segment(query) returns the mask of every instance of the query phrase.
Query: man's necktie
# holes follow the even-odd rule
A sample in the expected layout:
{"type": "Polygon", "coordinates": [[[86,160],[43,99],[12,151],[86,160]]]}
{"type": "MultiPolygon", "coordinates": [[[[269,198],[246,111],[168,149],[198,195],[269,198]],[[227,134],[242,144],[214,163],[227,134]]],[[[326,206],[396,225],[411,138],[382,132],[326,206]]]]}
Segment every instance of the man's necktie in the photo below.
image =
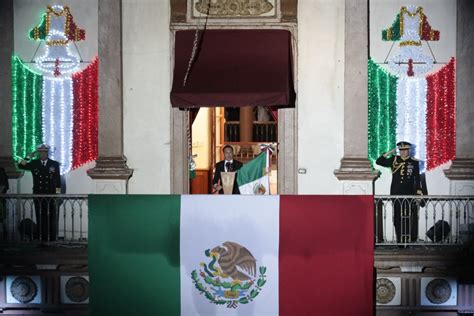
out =
{"type": "Polygon", "coordinates": [[[226,162],[225,167],[226,165],[227,172],[230,172],[231,170],[231,163],[230,162],[226,162]]]}

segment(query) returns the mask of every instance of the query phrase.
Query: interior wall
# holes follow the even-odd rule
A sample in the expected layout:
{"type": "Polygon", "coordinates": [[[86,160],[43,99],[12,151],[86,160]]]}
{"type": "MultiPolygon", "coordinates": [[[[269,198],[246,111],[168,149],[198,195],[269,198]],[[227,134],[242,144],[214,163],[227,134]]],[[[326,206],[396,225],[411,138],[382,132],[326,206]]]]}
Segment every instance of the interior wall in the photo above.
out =
{"type": "Polygon", "coordinates": [[[169,95],[171,88],[170,41],[169,18],[170,12],[169,1],[137,0],[123,0],[122,14],[123,50],[124,149],[124,153],[128,160],[127,165],[135,170],[129,181],[128,190],[130,194],[138,193],[147,194],[170,194],[170,112],[171,108],[169,95]]]}
{"type": "MultiPolygon", "coordinates": [[[[391,26],[400,10],[402,6],[410,4],[423,7],[425,13],[432,28],[440,31],[440,40],[429,42],[434,55],[439,62],[447,62],[451,57],[456,57],[456,1],[450,0],[413,0],[408,3],[402,0],[370,0],[370,54],[375,62],[383,62],[389,52],[392,42],[382,41],[381,36],[382,30],[391,26]]],[[[426,173],[428,191],[430,195],[446,195],[450,193],[449,188],[449,181],[444,175],[443,170],[448,169],[451,163],[447,163],[433,170],[426,173]]],[[[375,194],[389,194],[391,179],[391,172],[388,168],[378,167],[376,168],[382,171],[382,176],[375,182],[375,194]]],[[[389,56],[397,54],[399,48],[396,42],[389,56]]],[[[430,53],[424,42],[425,55],[430,53]]],[[[435,67],[433,71],[435,71],[444,65],[440,64],[435,67]]]]}
{"type": "Polygon", "coordinates": [[[298,174],[298,194],[342,194],[342,183],[338,181],[333,172],[338,169],[343,155],[344,101],[344,0],[315,0],[313,1],[298,1],[298,76],[297,80],[298,90],[297,101],[298,147],[298,167],[306,170],[306,174],[298,174]]]}

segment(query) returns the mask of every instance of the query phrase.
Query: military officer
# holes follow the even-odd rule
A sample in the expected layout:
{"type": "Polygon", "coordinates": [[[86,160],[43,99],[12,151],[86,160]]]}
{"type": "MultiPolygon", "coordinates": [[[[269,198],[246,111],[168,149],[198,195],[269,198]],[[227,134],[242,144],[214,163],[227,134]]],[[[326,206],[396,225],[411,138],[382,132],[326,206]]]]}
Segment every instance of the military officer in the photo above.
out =
{"type": "MultiPolygon", "coordinates": [[[[37,147],[35,151],[19,161],[18,168],[31,171],[33,179],[33,194],[52,194],[61,193],[61,183],[60,178],[59,163],[49,158],[49,145],[42,144],[37,147]],[[39,159],[31,159],[35,156],[36,152],[39,153],[39,159]]],[[[38,197],[34,199],[36,220],[39,227],[38,232],[41,236],[35,236],[43,241],[54,241],[57,237],[57,209],[55,199],[48,197],[38,197]]]]}
{"type": "MultiPolygon", "coordinates": [[[[390,193],[392,195],[422,195],[422,189],[420,179],[419,162],[417,159],[410,157],[411,143],[404,141],[396,143],[401,155],[392,155],[397,150],[395,148],[385,153],[376,160],[376,164],[386,167],[390,167],[392,171],[392,179],[390,193]]],[[[393,204],[394,206],[394,222],[397,240],[398,243],[416,242],[418,235],[418,206],[416,200],[412,199],[396,199],[393,204]]]]}

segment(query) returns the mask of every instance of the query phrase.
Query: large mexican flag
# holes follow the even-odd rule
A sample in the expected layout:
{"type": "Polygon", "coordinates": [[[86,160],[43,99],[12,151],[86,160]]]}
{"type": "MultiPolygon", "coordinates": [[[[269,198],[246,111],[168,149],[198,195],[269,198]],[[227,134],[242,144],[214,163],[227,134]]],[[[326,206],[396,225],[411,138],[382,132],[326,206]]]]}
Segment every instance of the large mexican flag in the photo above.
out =
{"type": "Polygon", "coordinates": [[[90,315],[332,315],[373,315],[373,198],[369,196],[224,196],[206,195],[186,196],[172,195],[150,196],[110,196],[90,195],[89,200],[89,267],[91,287],[90,298],[90,315]]]}

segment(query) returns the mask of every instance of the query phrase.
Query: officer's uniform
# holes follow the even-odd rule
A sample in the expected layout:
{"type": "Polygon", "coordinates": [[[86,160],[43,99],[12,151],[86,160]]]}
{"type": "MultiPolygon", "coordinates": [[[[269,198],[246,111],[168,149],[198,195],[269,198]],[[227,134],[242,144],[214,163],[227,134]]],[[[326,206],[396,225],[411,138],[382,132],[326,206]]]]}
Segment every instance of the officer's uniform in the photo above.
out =
{"type": "MultiPolygon", "coordinates": [[[[397,155],[389,157],[380,157],[376,160],[376,164],[386,167],[390,167],[392,171],[392,179],[390,193],[392,195],[422,195],[422,190],[420,180],[419,161],[411,157],[403,158],[397,155]]],[[[412,199],[398,199],[394,201],[394,222],[398,243],[403,242],[416,242],[418,235],[418,206],[416,200],[412,199]]],[[[400,142],[396,144],[401,149],[410,149],[411,144],[407,142],[400,142]]]]}
{"type": "MultiPolygon", "coordinates": [[[[61,187],[59,163],[48,158],[45,163],[39,159],[28,160],[28,157],[24,160],[29,161],[25,164],[18,163],[18,168],[31,171],[33,178],[33,194],[55,194],[61,187]]],[[[54,241],[57,237],[57,209],[55,199],[46,197],[44,198],[34,198],[36,220],[39,227],[38,232],[42,235],[37,237],[41,237],[41,240],[46,241],[54,241]]],[[[42,145],[37,148],[37,151],[48,150],[50,146],[42,145]]]]}

